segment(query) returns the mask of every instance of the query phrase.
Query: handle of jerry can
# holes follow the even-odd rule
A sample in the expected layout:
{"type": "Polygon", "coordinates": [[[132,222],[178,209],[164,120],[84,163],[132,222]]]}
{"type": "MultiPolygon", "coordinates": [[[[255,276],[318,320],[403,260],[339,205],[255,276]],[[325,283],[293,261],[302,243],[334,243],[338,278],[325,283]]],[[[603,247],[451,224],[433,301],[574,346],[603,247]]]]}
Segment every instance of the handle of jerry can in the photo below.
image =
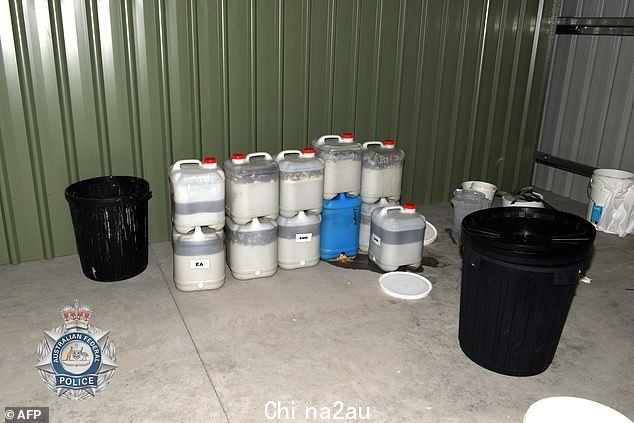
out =
{"type": "Polygon", "coordinates": [[[254,153],[251,153],[246,155],[245,160],[246,162],[250,162],[250,159],[253,157],[264,157],[269,160],[272,160],[272,156],[268,153],[264,152],[258,152],[254,153]]]}
{"type": "Polygon", "coordinates": [[[386,215],[389,211],[394,210],[403,210],[403,207],[399,205],[395,205],[397,206],[389,206],[381,208],[379,214],[384,215],[386,215]]]}
{"type": "Polygon", "coordinates": [[[325,135],[318,138],[314,145],[316,145],[315,146],[324,144],[326,139],[330,139],[333,138],[338,140],[338,142],[341,142],[342,141],[342,137],[338,135],[325,135]]]}
{"type": "Polygon", "coordinates": [[[299,150],[284,150],[277,154],[275,161],[278,162],[283,159],[284,159],[286,155],[292,154],[296,154],[300,156],[301,157],[303,153],[299,150]]]}
{"type": "Polygon", "coordinates": [[[202,164],[203,163],[199,160],[195,159],[183,159],[185,160],[180,160],[174,163],[175,164],[171,167],[174,169],[180,169],[182,164],[192,164],[201,166],[202,164]]]}
{"type": "Polygon", "coordinates": [[[376,145],[383,146],[383,143],[380,141],[368,141],[362,144],[363,149],[367,149],[368,146],[372,145],[376,145]]]}

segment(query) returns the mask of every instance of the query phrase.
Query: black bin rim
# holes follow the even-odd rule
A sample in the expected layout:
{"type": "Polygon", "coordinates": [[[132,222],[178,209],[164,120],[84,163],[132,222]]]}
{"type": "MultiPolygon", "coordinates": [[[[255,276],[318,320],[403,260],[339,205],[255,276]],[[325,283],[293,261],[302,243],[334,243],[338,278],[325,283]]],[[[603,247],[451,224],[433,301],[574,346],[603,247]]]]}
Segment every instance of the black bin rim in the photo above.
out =
{"type": "Polygon", "coordinates": [[[149,182],[142,178],[133,176],[117,175],[100,176],[78,181],[68,186],[65,190],[65,198],[70,203],[112,204],[127,201],[148,200],[152,197],[149,182]]]}
{"type": "Polygon", "coordinates": [[[576,215],[554,209],[523,207],[498,207],[476,211],[466,216],[462,223],[461,238],[463,245],[489,257],[510,263],[534,266],[558,266],[586,260],[590,256],[596,233],[595,227],[586,220],[576,215]]]}

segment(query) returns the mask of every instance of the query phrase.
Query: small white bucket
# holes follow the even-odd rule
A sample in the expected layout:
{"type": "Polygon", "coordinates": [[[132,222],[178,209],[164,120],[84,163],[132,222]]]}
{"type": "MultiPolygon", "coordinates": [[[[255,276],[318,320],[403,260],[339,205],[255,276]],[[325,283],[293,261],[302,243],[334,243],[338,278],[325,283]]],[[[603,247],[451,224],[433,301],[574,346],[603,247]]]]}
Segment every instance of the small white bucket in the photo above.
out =
{"type": "Polygon", "coordinates": [[[478,191],[483,193],[488,201],[490,206],[493,201],[497,187],[496,185],[487,182],[479,181],[466,181],[462,183],[462,189],[468,189],[478,191]]]}
{"type": "Polygon", "coordinates": [[[624,236],[632,231],[631,227],[634,223],[632,218],[634,195],[634,174],[626,171],[611,169],[595,169],[588,187],[589,203],[587,213],[587,220],[596,225],[599,230],[610,233],[614,233],[624,236]]]}

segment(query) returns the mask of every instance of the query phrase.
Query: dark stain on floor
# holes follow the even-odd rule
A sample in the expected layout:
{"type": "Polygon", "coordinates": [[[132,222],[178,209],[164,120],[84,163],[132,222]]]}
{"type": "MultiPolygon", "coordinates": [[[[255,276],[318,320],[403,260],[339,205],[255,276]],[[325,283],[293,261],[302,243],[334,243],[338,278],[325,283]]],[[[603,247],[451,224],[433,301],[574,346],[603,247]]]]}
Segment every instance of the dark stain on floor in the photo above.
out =
{"type": "MultiPolygon", "coordinates": [[[[326,261],[330,264],[340,268],[360,270],[368,270],[377,273],[388,273],[381,269],[373,262],[369,258],[367,254],[359,254],[353,257],[348,257],[342,256],[336,259],[326,261]]],[[[407,271],[415,273],[424,273],[424,267],[439,268],[448,266],[448,264],[440,262],[437,258],[430,256],[423,256],[420,267],[414,268],[406,266],[402,266],[397,269],[399,271],[407,271]]]]}

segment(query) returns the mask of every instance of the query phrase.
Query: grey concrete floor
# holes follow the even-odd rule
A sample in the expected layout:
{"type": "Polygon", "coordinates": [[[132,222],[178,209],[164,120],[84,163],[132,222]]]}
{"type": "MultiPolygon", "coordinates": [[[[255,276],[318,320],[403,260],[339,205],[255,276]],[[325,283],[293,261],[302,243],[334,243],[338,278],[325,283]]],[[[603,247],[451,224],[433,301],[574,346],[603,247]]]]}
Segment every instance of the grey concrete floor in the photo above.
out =
{"type": "MultiPolygon", "coordinates": [[[[594,258],[588,273],[593,282],[579,285],[553,364],[539,376],[520,378],[500,375],[481,368],[463,354],[457,342],[461,256],[443,229],[450,225],[450,207],[446,204],[423,207],[423,213],[441,231],[437,241],[425,249],[424,255],[438,258],[439,266],[425,268],[424,275],[435,284],[429,297],[415,301],[393,300],[382,293],[377,282],[378,274],[367,271],[340,269],[323,262],[311,269],[278,272],[273,278],[238,282],[228,274],[225,286],[217,291],[183,293],[176,290],[172,280],[171,246],[168,242],[151,245],[148,269],[138,277],[118,283],[95,283],[82,276],[77,256],[0,267],[0,406],[49,406],[53,422],[141,422],[254,422],[267,421],[264,408],[270,400],[295,410],[295,421],[304,421],[305,406],[328,407],[334,412],[339,406],[369,409],[370,422],[521,422],[524,412],[536,400],[551,396],[578,396],[598,401],[634,417],[634,365],[634,281],[634,235],[624,238],[598,233],[594,258]],[[77,298],[94,308],[93,325],[110,331],[117,348],[118,368],[109,386],[94,398],[77,402],[57,398],[41,381],[36,370],[36,348],[44,330],[61,325],[59,309],[77,298]]],[[[548,194],[553,205],[583,214],[585,206],[548,194]]]]}

